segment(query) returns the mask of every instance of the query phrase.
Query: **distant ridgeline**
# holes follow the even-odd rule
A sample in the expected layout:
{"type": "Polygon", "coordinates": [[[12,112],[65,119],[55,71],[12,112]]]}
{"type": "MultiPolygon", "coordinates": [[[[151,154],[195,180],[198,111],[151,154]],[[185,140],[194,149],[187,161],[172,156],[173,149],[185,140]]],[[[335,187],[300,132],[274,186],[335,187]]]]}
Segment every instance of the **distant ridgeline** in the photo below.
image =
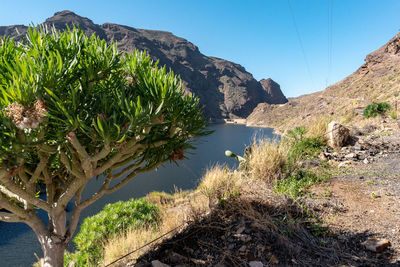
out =
{"type": "MultiPolygon", "coordinates": [[[[79,26],[88,35],[95,33],[100,37],[108,41],[112,39],[118,42],[118,48],[126,52],[135,49],[146,50],[154,60],[159,60],[159,64],[172,69],[176,74],[180,75],[184,83],[185,90],[194,94],[200,98],[200,104],[205,106],[204,113],[206,117],[214,121],[226,118],[246,118],[259,103],[282,104],[288,101],[281,91],[279,85],[270,79],[258,81],[240,65],[235,63],[218,58],[205,56],[199,51],[198,47],[184,39],[176,36],[169,32],[138,29],[122,25],[107,23],[99,26],[87,18],[79,16],[70,11],[62,11],[56,13],[43,24],[50,26],[54,25],[56,29],[60,30],[73,25],[79,26]]],[[[0,36],[18,37],[18,33],[24,36],[28,27],[23,25],[14,25],[12,26],[0,26],[0,36]]]]}

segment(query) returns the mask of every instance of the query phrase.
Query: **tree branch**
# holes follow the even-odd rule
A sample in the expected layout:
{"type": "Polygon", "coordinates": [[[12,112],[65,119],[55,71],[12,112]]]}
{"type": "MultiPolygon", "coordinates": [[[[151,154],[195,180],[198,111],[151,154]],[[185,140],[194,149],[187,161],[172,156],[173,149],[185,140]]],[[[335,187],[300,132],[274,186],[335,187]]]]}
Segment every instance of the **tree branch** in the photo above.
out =
{"type": "Polygon", "coordinates": [[[29,212],[17,206],[13,203],[8,200],[8,195],[1,192],[0,193],[0,207],[1,207],[11,212],[20,218],[25,219],[29,217],[29,212]]]}
{"type": "Polygon", "coordinates": [[[166,161],[161,161],[157,163],[152,166],[142,168],[138,168],[130,174],[120,182],[118,184],[107,190],[106,194],[112,193],[118,190],[122,187],[137,175],[141,173],[147,172],[151,171],[155,169],[168,160],[164,160],[166,161]]]}
{"type": "Polygon", "coordinates": [[[81,165],[85,174],[87,178],[92,178],[93,176],[93,171],[92,162],[90,157],[83,146],[82,146],[77,137],[75,133],[71,131],[67,135],[67,140],[71,143],[73,147],[76,151],[78,155],[81,162],[81,165]]]}
{"type": "Polygon", "coordinates": [[[12,213],[6,212],[0,212],[0,221],[2,221],[12,223],[19,222],[23,222],[23,219],[18,217],[18,216],[12,213]]]}
{"type": "Polygon", "coordinates": [[[69,173],[70,173],[76,177],[83,179],[85,179],[85,175],[83,173],[82,174],[80,169],[77,165],[79,164],[72,162],[74,163],[70,164],[66,155],[65,152],[61,151],[60,152],[60,159],[63,164],[69,173]],[[73,165],[72,167],[76,167],[71,169],[71,165],[73,165]]]}
{"type": "Polygon", "coordinates": [[[7,188],[9,191],[17,195],[22,199],[27,201],[27,202],[36,206],[48,212],[50,211],[50,205],[44,201],[39,198],[36,198],[35,195],[32,195],[27,192],[12,182],[11,178],[3,178],[1,181],[7,188]]]}
{"type": "Polygon", "coordinates": [[[48,159],[48,157],[47,156],[39,155],[40,159],[40,161],[30,179],[29,182],[31,184],[35,183],[38,179],[43,170],[46,166],[48,159]]]}
{"type": "Polygon", "coordinates": [[[138,149],[143,145],[137,144],[137,140],[132,140],[127,143],[113,156],[105,162],[102,166],[95,169],[93,174],[96,176],[103,173],[105,171],[110,168],[115,164],[119,162],[123,156],[127,154],[133,153],[136,151],[133,149],[138,149]]]}
{"type": "Polygon", "coordinates": [[[105,144],[102,150],[91,158],[91,160],[94,164],[94,167],[96,167],[98,161],[104,158],[111,152],[111,148],[109,144],[105,144]]]}
{"type": "MultiPolygon", "coordinates": [[[[112,179],[115,179],[120,177],[132,170],[136,168],[140,167],[140,165],[142,165],[145,160],[145,157],[144,157],[138,162],[140,163],[130,165],[126,167],[118,173],[114,174],[112,174],[112,179]]],[[[131,162],[134,159],[131,157],[126,160],[126,161],[129,160],[127,163],[131,162]]]]}

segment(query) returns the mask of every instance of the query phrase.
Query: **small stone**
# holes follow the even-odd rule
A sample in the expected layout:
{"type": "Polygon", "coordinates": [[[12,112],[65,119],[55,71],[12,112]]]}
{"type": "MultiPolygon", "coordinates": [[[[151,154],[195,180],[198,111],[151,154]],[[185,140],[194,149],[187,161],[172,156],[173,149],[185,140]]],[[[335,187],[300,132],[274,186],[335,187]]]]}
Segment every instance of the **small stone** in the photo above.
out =
{"type": "Polygon", "coordinates": [[[323,152],[322,151],[319,155],[319,159],[322,161],[327,162],[328,160],[328,159],[325,153],[323,152]]]}
{"type": "Polygon", "coordinates": [[[354,149],[357,150],[362,150],[362,148],[360,144],[358,143],[357,142],[354,146],[354,149]]]}
{"type": "Polygon", "coordinates": [[[246,251],[247,247],[244,245],[240,247],[239,250],[241,252],[242,252],[246,251]]]}
{"type": "Polygon", "coordinates": [[[151,263],[152,267],[171,267],[168,265],[163,263],[158,260],[153,260],[151,263]]]}
{"type": "Polygon", "coordinates": [[[356,157],[356,154],[354,153],[350,153],[346,155],[345,156],[346,159],[351,159],[356,157]]]}
{"type": "Polygon", "coordinates": [[[377,253],[381,252],[387,247],[391,244],[390,243],[387,239],[383,239],[379,240],[374,238],[369,238],[368,240],[362,243],[366,248],[367,249],[373,252],[377,252],[377,253]]]}
{"type": "Polygon", "coordinates": [[[338,168],[342,168],[347,166],[351,164],[351,162],[349,161],[345,161],[343,162],[342,162],[338,164],[338,168]]]}
{"type": "Polygon", "coordinates": [[[262,267],[265,265],[260,261],[251,261],[248,263],[250,267],[262,267]]]}
{"type": "Polygon", "coordinates": [[[275,264],[278,264],[279,262],[278,258],[274,255],[273,254],[270,258],[270,261],[275,264]]]}
{"type": "Polygon", "coordinates": [[[367,158],[366,157],[363,161],[364,164],[368,164],[369,162],[367,158]]]}
{"type": "Polygon", "coordinates": [[[245,227],[243,226],[239,228],[238,229],[236,232],[238,234],[244,233],[243,232],[245,229],[245,227]]]}

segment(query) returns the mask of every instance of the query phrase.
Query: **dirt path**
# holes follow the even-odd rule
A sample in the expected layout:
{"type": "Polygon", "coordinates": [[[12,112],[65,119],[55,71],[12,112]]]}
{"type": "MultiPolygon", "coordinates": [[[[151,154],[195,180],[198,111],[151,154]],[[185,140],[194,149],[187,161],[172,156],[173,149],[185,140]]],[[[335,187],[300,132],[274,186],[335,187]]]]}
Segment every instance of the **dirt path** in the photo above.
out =
{"type": "Polygon", "coordinates": [[[350,171],[351,173],[334,177],[324,184],[319,186],[315,186],[311,191],[317,199],[323,199],[340,207],[340,209],[321,209],[320,213],[326,222],[324,225],[345,242],[350,242],[349,247],[353,247],[360,254],[364,249],[363,257],[385,260],[384,266],[388,264],[395,266],[400,266],[400,153],[390,153],[386,157],[380,158],[371,164],[367,165],[360,163],[353,166],[350,171]],[[390,246],[381,253],[368,252],[362,244],[369,238],[386,239],[390,241],[390,246]],[[348,240],[350,232],[353,238],[348,240]]]}

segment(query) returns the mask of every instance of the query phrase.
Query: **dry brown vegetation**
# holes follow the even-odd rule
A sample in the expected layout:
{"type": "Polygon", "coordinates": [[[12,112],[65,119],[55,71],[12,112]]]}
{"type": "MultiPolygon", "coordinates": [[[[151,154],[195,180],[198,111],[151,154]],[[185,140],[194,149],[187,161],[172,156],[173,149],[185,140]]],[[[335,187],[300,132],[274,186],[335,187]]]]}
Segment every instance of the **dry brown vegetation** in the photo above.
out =
{"type": "MultiPolygon", "coordinates": [[[[105,265],[126,254],[137,249],[165,233],[180,226],[196,221],[206,216],[223,201],[228,201],[235,198],[247,199],[251,196],[260,195],[253,189],[262,187],[267,188],[272,188],[272,182],[279,177],[285,162],[286,153],[284,147],[276,143],[271,143],[266,140],[255,142],[251,147],[252,152],[249,156],[247,171],[231,170],[223,166],[216,166],[208,170],[202,179],[197,189],[193,191],[178,192],[172,195],[162,192],[152,192],[145,198],[150,202],[157,204],[163,209],[163,216],[160,225],[156,228],[149,228],[131,229],[125,234],[116,236],[108,240],[104,246],[105,253],[103,263],[105,265]]],[[[122,262],[133,261],[148,251],[155,245],[177,233],[173,232],[153,244],[129,255],[122,262]]],[[[247,209],[250,217],[252,209],[247,209]]]]}

